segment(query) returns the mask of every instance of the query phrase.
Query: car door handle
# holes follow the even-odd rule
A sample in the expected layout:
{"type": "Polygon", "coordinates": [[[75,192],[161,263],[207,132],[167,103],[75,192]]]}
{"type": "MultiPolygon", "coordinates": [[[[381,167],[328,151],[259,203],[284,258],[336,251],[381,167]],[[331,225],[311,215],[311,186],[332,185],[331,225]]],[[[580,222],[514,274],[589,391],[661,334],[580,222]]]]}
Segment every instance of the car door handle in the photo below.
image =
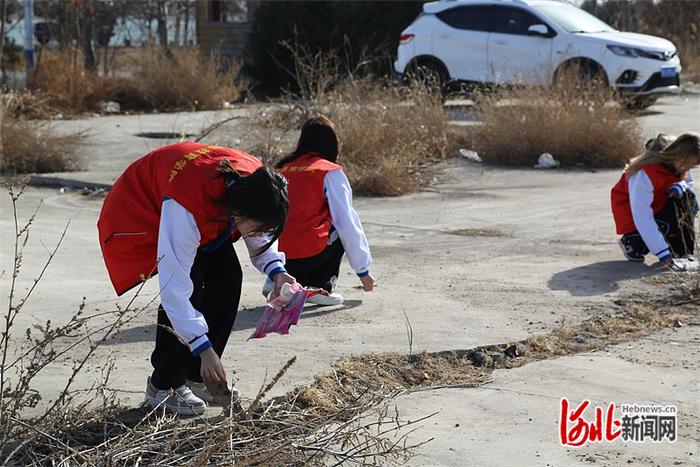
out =
{"type": "Polygon", "coordinates": [[[451,35],[447,34],[438,34],[438,37],[444,39],[450,39],[451,37],[451,35]]]}
{"type": "Polygon", "coordinates": [[[504,40],[497,40],[494,42],[498,45],[508,45],[508,41],[504,40]]]}

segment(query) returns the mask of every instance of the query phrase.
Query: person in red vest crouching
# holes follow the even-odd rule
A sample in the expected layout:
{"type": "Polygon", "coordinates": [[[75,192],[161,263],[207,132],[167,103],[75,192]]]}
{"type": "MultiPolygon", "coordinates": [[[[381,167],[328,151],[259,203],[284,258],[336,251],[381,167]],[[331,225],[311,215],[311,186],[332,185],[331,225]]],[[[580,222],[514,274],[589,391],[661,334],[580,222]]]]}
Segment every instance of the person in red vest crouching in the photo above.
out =
{"type": "Polygon", "coordinates": [[[671,266],[674,258],[682,258],[694,262],[695,232],[694,221],[699,208],[693,190],[694,184],[690,169],[700,165],[700,133],[687,133],[676,138],[662,134],[647,142],[645,153],[631,160],[617,184],[613,188],[611,194],[612,210],[618,234],[622,235],[619,244],[625,257],[630,261],[643,262],[646,254],[652,252],[662,263],[671,266]]]}
{"type": "Polygon", "coordinates": [[[159,148],[131,164],[115,183],[105,200],[98,223],[100,245],[110,278],[118,295],[125,293],[157,272],[159,277],[160,301],[155,348],[150,359],[154,369],[147,382],[146,404],[180,414],[203,414],[207,403],[226,405],[237,396],[237,391],[228,386],[225,370],[220,360],[235,320],[241,292],[242,270],[232,243],[243,236],[254,266],[269,277],[277,294],[283,283],[295,281],[284,268],[285,257],[275,247],[287,217],[288,203],[285,178],[264,166],[257,158],[235,149],[185,142],[159,148]]]}
{"type": "MultiPolygon", "coordinates": [[[[352,190],[341,165],[337,164],[340,146],[334,125],[328,118],[320,116],[304,122],[296,149],[276,165],[278,171],[287,179],[290,205],[288,221],[280,238],[280,249],[287,257],[286,269],[304,286],[325,289],[329,294],[309,297],[308,302],[324,305],[334,305],[343,303],[343,297],[334,291],[342,257],[346,252],[351,266],[357,275],[365,291],[373,291],[375,281],[369,270],[372,259],[368,243],[358,215],[352,205],[352,190]]],[[[263,289],[263,294],[267,294],[272,285],[268,280],[263,289]]]]}

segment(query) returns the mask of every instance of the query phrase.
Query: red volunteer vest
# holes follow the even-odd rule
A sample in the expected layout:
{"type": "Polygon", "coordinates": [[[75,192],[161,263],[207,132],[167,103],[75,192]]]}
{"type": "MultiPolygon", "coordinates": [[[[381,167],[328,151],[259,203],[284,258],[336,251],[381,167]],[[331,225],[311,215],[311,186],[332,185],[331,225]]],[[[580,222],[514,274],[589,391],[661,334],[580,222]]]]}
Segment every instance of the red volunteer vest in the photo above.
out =
{"type": "MultiPolygon", "coordinates": [[[[615,221],[617,234],[623,235],[632,232],[636,230],[632,215],[629,197],[627,177],[624,172],[620,179],[611,191],[611,201],[613,216],[615,221]]],[[[660,164],[651,164],[642,168],[650,179],[654,190],[654,197],[652,205],[652,209],[655,214],[662,209],[668,200],[668,196],[667,191],[670,185],[681,180],[681,178],[671,172],[660,164]]]]}
{"type": "MultiPolygon", "coordinates": [[[[119,296],[155,273],[161,205],[164,198],[173,198],[192,214],[197,224],[201,237],[200,246],[204,246],[226,232],[229,220],[223,208],[214,202],[224,193],[224,180],[216,177],[220,161],[227,158],[241,175],[247,176],[263,165],[259,160],[248,154],[238,150],[189,142],[185,142],[159,148],[131,164],[115,182],[104,202],[98,222],[99,239],[104,259],[113,285],[119,296]]],[[[234,231],[231,235],[235,241],[240,235],[234,231]]]]}
{"type": "Polygon", "coordinates": [[[287,178],[289,205],[288,218],[283,232],[279,239],[279,249],[285,253],[287,259],[297,259],[311,257],[323,251],[327,245],[331,222],[330,211],[324,195],[324,177],[329,171],[342,169],[342,166],[326,160],[313,153],[300,157],[277,170],[287,178]]]}

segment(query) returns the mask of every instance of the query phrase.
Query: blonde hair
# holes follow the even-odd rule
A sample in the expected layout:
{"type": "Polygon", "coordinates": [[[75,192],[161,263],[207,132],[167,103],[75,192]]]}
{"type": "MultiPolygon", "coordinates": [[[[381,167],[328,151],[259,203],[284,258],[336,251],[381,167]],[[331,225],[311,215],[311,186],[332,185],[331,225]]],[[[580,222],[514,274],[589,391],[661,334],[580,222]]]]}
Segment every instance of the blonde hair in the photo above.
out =
{"type": "Polygon", "coordinates": [[[625,169],[625,172],[628,176],[634,174],[645,166],[658,163],[672,164],[676,161],[692,157],[697,160],[696,165],[700,164],[700,134],[693,132],[689,132],[681,135],[668,144],[669,136],[661,134],[654,139],[647,142],[646,147],[646,151],[641,155],[630,160],[625,169]]]}

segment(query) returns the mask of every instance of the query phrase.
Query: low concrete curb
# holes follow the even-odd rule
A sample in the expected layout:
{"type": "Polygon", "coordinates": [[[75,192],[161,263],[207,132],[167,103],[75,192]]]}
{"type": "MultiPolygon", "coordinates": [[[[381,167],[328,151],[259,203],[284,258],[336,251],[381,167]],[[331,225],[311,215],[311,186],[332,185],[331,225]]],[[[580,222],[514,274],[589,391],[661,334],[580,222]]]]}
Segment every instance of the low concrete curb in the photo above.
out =
{"type": "Polygon", "coordinates": [[[28,186],[50,188],[60,188],[64,187],[77,189],[100,190],[105,190],[107,191],[111,189],[112,185],[108,184],[84,181],[72,179],[65,179],[51,176],[31,175],[28,181],[28,186]]]}

